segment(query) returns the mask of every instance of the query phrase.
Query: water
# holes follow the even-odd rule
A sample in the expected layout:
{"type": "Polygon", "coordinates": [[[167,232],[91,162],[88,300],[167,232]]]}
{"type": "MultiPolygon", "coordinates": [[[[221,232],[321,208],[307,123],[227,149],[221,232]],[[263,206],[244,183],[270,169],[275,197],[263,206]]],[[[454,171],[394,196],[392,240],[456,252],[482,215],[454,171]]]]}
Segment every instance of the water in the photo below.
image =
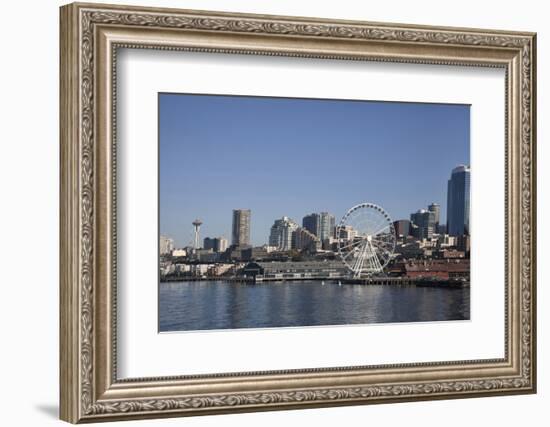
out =
{"type": "Polygon", "coordinates": [[[273,282],[254,285],[221,281],[161,282],[159,307],[161,332],[222,329],[357,324],[428,321],[465,320],[470,318],[470,288],[438,288],[386,285],[340,285],[328,282],[323,286],[319,281],[273,282]]]}

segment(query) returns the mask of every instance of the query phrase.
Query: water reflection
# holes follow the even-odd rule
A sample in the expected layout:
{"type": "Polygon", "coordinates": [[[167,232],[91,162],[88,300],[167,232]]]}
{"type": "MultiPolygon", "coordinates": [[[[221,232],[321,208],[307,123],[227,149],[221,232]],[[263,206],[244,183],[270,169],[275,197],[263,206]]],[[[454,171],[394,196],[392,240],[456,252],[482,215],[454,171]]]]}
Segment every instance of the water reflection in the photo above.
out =
{"type": "Polygon", "coordinates": [[[356,324],[456,320],[465,320],[470,318],[470,288],[448,289],[406,286],[344,285],[329,283],[322,285],[317,281],[282,282],[254,285],[216,281],[161,283],[160,288],[160,331],[176,331],[301,326],[356,324]]]}

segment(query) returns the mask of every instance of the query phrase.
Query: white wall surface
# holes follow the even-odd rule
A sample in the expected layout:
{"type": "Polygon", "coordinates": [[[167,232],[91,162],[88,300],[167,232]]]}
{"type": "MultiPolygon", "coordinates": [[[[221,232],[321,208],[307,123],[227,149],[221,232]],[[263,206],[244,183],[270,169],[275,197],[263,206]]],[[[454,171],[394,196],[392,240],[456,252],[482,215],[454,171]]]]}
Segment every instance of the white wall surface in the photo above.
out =
{"type": "MultiPolygon", "coordinates": [[[[1,327],[0,378],[1,424],[8,426],[45,426],[62,424],[57,419],[58,391],[58,89],[58,8],[62,3],[52,0],[7,2],[2,5],[0,87],[0,186],[2,205],[0,212],[0,323],[1,327]],[[30,246],[42,254],[28,261],[24,256],[30,246]]],[[[550,116],[549,90],[546,76],[550,75],[550,34],[544,2],[532,0],[516,1],[479,1],[465,0],[458,2],[393,0],[385,2],[280,0],[265,1],[223,0],[142,1],[134,0],[132,4],[173,7],[363,20],[533,31],[538,32],[538,165],[538,190],[539,309],[538,328],[539,389],[538,395],[499,397],[293,411],[272,412],[152,421],[126,422],[123,426],[176,425],[198,426],[229,425],[249,426],[312,425],[388,425],[433,426],[520,425],[539,426],[548,425],[550,342],[547,331],[550,320],[550,293],[545,286],[550,280],[549,252],[544,237],[549,235],[550,196],[546,188],[550,178],[550,151],[545,143],[550,127],[542,118],[550,116]]]]}

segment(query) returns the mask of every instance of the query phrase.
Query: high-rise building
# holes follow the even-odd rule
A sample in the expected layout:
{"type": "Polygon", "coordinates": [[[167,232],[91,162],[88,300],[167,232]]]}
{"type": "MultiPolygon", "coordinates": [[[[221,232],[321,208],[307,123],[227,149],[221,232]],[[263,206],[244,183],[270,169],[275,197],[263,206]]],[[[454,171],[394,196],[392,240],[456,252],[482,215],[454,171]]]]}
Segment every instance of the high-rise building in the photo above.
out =
{"type": "Polygon", "coordinates": [[[428,206],[428,211],[433,212],[434,214],[435,223],[434,230],[435,233],[438,233],[440,220],[440,205],[434,202],[429,205],[428,206]]]}
{"type": "Polygon", "coordinates": [[[319,238],[320,241],[323,241],[333,236],[334,236],[335,220],[335,216],[327,212],[322,212],[320,213],[313,213],[305,216],[302,220],[302,227],[319,238]]]}
{"type": "Polygon", "coordinates": [[[214,251],[219,252],[224,252],[227,250],[228,246],[228,241],[225,237],[219,237],[214,239],[214,251]]]}
{"type": "Polygon", "coordinates": [[[398,220],[393,222],[394,230],[395,228],[396,237],[403,236],[401,237],[406,237],[410,235],[411,222],[408,220],[398,220]]]}
{"type": "Polygon", "coordinates": [[[293,220],[285,216],[280,219],[276,219],[270,231],[269,241],[269,245],[277,247],[278,250],[282,251],[286,251],[292,249],[293,232],[299,227],[293,220]]]}
{"type": "Polygon", "coordinates": [[[233,211],[232,234],[232,245],[237,246],[246,246],[250,245],[250,223],[251,213],[250,209],[237,209],[233,211]]]}
{"type": "Polygon", "coordinates": [[[451,178],[448,181],[447,206],[447,234],[457,236],[465,234],[469,234],[470,208],[470,166],[460,165],[452,170],[451,178]]]}
{"type": "Polygon", "coordinates": [[[334,235],[335,221],[335,216],[327,212],[321,212],[319,215],[320,224],[319,225],[319,234],[316,236],[322,241],[323,241],[329,238],[334,235]]]}
{"type": "Polygon", "coordinates": [[[429,211],[424,209],[421,209],[415,213],[411,214],[410,219],[412,223],[418,227],[415,231],[417,235],[415,237],[422,239],[431,239],[433,235],[435,228],[435,217],[434,212],[429,211]]]}
{"type": "Polygon", "coordinates": [[[321,242],[318,237],[306,229],[299,226],[294,232],[293,240],[294,242],[294,248],[301,251],[304,250],[308,250],[312,252],[315,252],[321,249],[321,242]]]}
{"type": "Polygon", "coordinates": [[[302,222],[302,227],[311,233],[318,237],[319,237],[320,231],[320,215],[317,213],[313,213],[303,217],[302,222]]]}
{"type": "Polygon", "coordinates": [[[456,243],[458,251],[469,252],[470,252],[470,236],[468,235],[462,235],[455,238],[457,239],[457,243],[456,243]]]}
{"type": "Polygon", "coordinates": [[[421,239],[420,230],[418,226],[412,222],[411,221],[410,228],[410,236],[412,236],[417,239],[421,239]]]}
{"type": "Polygon", "coordinates": [[[358,235],[358,231],[353,228],[352,226],[346,225],[347,226],[340,227],[337,229],[338,233],[335,233],[335,237],[337,240],[341,240],[346,242],[349,241],[353,240],[358,235]]]}
{"type": "Polygon", "coordinates": [[[173,239],[163,235],[160,235],[159,244],[159,249],[160,255],[165,255],[171,253],[174,248],[174,241],[173,239]]]}
{"type": "Polygon", "coordinates": [[[218,253],[225,252],[228,246],[228,243],[226,238],[220,237],[214,238],[206,237],[203,241],[203,248],[206,250],[211,250],[214,252],[218,253]]]}
{"type": "Polygon", "coordinates": [[[203,239],[203,248],[206,250],[214,250],[215,244],[215,239],[213,238],[207,237],[203,239]]]}

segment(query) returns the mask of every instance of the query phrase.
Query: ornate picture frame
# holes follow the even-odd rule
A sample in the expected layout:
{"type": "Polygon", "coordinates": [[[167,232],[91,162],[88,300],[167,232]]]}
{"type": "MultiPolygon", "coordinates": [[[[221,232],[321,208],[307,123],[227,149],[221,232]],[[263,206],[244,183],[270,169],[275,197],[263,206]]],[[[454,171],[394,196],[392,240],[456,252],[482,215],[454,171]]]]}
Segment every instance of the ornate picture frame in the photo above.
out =
{"type": "Polygon", "coordinates": [[[530,393],[536,392],[536,115],[536,35],[532,33],[344,21],[76,3],[61,7],[60,133],[61,137],[60,302],[60,418],[71,423],[314,407],[530,393]],[[506,188],[505,237],[505,358],[499,359],[311,369],[120,380],[117,376],[116,203],[116,64],[118,48],[195,51],[218,53],[425,64],[497,67],[505,69],[506,139],[505,184],[506,188]]]}

